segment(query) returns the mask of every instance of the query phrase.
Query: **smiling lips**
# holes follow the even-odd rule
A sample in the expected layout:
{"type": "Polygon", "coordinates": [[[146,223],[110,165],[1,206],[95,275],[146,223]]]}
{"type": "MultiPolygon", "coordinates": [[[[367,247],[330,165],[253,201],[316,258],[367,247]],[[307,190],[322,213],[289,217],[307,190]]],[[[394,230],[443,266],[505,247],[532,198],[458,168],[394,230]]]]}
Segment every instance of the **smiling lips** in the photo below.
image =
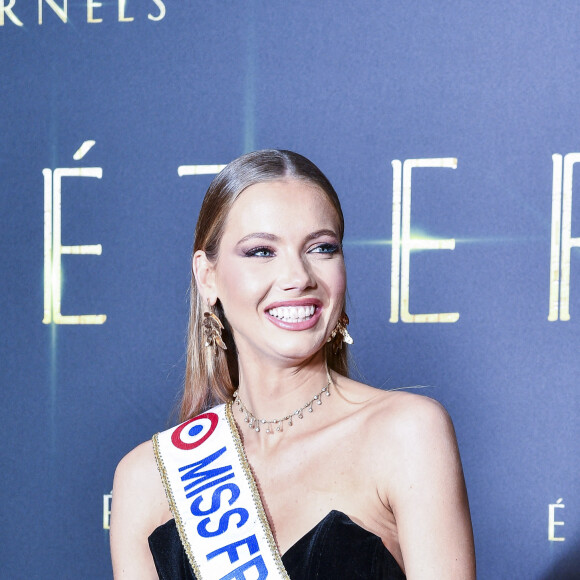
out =
{"type": "Polygon", "coordinates": [[[273,308],[268,311],[269,314],[274,317],[285,322],[301,322],[312,317],[316,309],[314,305],[308,305],[306,306],[289,306],[273,308]]]}
{"type": "Polygon", "coordinates": [[[289,330],[304,330],[313,327],[317,322],[320,317],[322,304],[318,301],[314,300],[306,300],[302,302],[286,303],[274,304],[266,310],[267,317],[272,323],[281,328],[289,330]]]}

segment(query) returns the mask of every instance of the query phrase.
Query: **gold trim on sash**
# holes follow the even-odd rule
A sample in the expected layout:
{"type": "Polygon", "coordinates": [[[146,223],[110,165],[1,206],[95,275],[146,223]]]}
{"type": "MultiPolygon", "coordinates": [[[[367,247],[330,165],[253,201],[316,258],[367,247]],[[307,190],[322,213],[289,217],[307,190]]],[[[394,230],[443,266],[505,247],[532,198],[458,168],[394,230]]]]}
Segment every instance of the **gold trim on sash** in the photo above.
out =
{"type": "Polygon", "coordinates": [[[233,416],[232,405],[231,401],[226,404],[226,413],[225,413],[236,448],[241,463],[260,519],[261,524],[269,545],[270,550],[273,555],[279,572],[285,579],[290,580],[290,579],[285,569],[268,520],[263,505],[253,474],[245,453],[241,439],[233,416]]]}
{"type": "Polygon", "coordinates": [[[181,542],[187,555],[188,559],[197,579],[202,580],[201,573],[192,552],[191,547],[187,539],[182,521],[174,499],[170,484],[169,483],[166,470],[159,448],[158,437],[159,433],[156,433],[152,438],[156,461],[171,512],[175,520],[181,542]]]}

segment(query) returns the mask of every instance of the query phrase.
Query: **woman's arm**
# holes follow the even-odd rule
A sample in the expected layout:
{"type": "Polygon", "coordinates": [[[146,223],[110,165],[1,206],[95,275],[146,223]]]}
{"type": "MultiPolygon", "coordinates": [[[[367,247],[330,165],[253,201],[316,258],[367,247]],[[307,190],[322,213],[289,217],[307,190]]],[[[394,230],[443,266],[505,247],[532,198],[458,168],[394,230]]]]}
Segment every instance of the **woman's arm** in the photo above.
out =
{"type": "Polygon", "coordinates": [[[148,537],[157,526],[163,523],[163,518],[167,511],[167,503],[160,478],[158,474],[151,442],[146,442],[137,447],[122,459],[115,472],[112,503],[110,537],[113,571],[115,580],[136,580],[157,579],[158,577],[148,543],[148,537]]]}
{"type": "Polygon", "coordinates": [[[473,536],[466,489],[453,425],[445,409],[431,398],[416,396],[404,397],[398,404],[389,430],[394,442],[392,464],[396,468],[391,473],[389,489],[385,490],[388,502],[396,519],[397,530],[407,578],[426,580],[430,579],[475,580],[475,558],[473,536]]]}

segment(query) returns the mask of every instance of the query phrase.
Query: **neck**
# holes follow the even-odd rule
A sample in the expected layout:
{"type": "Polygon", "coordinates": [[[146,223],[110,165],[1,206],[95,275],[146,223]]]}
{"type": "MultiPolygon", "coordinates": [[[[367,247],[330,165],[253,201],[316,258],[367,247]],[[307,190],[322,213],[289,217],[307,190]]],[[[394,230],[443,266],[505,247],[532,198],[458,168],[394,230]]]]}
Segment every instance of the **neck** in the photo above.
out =
{"type": "Polygon", "coordinates": [[[320,353],[311,360],[294,367],[287,366],[245,365],[240,360],[240,378],[238,394],[246,409],[257,418],[269,420],[280,419],[303,407],[317,395],[327,386],[328,381],[326,365],[320,353]]]}

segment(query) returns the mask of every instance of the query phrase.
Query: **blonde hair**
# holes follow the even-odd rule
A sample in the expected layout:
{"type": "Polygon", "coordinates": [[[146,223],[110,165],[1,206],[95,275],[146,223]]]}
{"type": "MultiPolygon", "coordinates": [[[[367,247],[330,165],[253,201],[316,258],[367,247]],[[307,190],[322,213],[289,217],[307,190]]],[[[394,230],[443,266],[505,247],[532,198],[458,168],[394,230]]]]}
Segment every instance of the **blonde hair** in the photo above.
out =
{"type": "MultiPolygon", "coordinates": [[[[193,253],[202,249],[211,262],[216,262],[226,219],[235,200],[245,189],[256,183],[285,179],[303,180],[322,189],[337,212],[339,227],[339,237],[342,242],[344,231],[344,220],[337,194],[325,175],[308,159],[294,152],[283,150],[262,150],[243,155],[230,163],[216,176],[210,185],[203,201],[196,226],[193,253]]],[[[236,348],[233,336],[219,299],[215,306],[215,313],[224,325],[223,338],[228,350],[217,349],[216,355],[213,348],[205,346],[202,324],[206,307],[198,290],[195,278],[192,271],[190,294],[190,317],[189,322],[185,381],[180,408],[180,421],[184,421],[221,402],[230,401],[238,383],[238,365],[236,348]]],[[[325,344],[325,357],[328,367],[343,375],[348,375],[346,344],[336,355],[329,344],[325,344]]]]}

